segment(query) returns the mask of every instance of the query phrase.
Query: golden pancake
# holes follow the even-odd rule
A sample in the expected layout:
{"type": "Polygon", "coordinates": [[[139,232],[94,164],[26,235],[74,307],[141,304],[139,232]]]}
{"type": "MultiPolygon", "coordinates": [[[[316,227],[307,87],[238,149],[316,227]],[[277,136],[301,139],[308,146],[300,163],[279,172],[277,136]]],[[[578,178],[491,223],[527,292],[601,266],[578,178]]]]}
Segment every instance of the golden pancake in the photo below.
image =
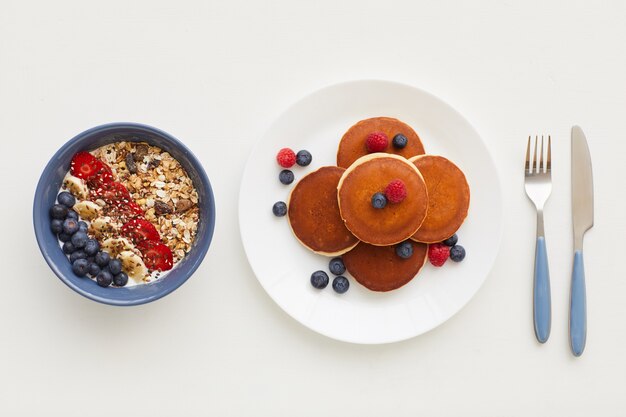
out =
{"type": "Polygon", "coordinates": [[[345,169],[333,166],[328,166],[319,169],[303,177],[292,190],[288,205],[288,219],[292,230],[296,237],[304,246],[317,253],[328,256],[335,256],[340,255],[351,249],[358,243],[358,239],[347,229],[340,215],[337,198],[337,185],[345,169]]]}
{"type": "Polygon", "coordinates": [[[418,229],[426,216],[428,205],[428,196],[425,182],[413,163],[400,156],[382,153],[376,153],[361,157],[343,173],[338,186],[338,196],[340,213],[348,229],[360,240],[374,245],[383,246],[391,245],[404,241],[413,235],[418,229]],[[391,181],[397,179],[402,180],[406,186],[407,196],[402,202],[395,204],[389,202],[383,209],[377,209],[372,206],[371,200],[373,195],[378,192],[383,192],[385,188],[391,181]]]}
{"type": "Polygon", "coordinates": [[[345,267],[357,281],[368,289],[381,292],[394,290],[406,284],[416,276],[426,261],[428,245],[416,242],[411,242],[413,247],[413,255],[407,259],[400,258],[395,252],[395,246],[375,246],[361,242],[353,249],[342,256],[345,267]]]}
{"type": "Polygon", "coordinates": [[[383,152],[400,155],[408,158],[425,153],[421,140],[415,131],[405,123],[395,118],[383,117],[377,117],[363,120],[352,126],[343,136],[338,147],[337,158],[337,165],[346,169],[359,158],[370,153],[366,147],[366,140],[369,134],[375,132],[382,132],[387,135],[389,142],[387,147],[383,152]],[[393,137],[400,133],[407,137],[407,145],[401,149],[395,148],[392,143],[393,137]]]}
{"type": "Polygon", "coordinates": [[[419,229],[412,238],[417,241],[427,243],[441,242],[454,234],[461,225],[467,216],[470,200],[470,190],[464,173],[453,163],[444,157],[432,155],[422,155],[410,159],[421,172],[428,190],[429,199],[427,216],[419,229]]]}

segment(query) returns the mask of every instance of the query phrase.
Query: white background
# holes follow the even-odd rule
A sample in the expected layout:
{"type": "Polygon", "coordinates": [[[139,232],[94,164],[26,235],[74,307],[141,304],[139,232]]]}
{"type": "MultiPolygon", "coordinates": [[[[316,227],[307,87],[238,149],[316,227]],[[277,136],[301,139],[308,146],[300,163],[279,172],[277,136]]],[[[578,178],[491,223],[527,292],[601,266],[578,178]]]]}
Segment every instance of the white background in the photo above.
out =
{"type": "Polygon", "coordinates": [[[0,0],[0,133],[4,160],[1,166],[3,240],[0,297],[0,415],[96,416],[249,415],[435,416],[620,415],[624,413],[626,382],[626,278],[622,268],[626,251],[625,187],[620,175],[626,151],[623,120],[626,116],[626,3],[619,1],[437,1],[300,1],[288,0],[204,2],[178,1],[77,1],[33,2],[0,0]],[[251,148],[278,115],[300,97],[331,83],[361,78],[381,78],[413,84],[443,98],[471,121],[493,152],[504,189],[505,230],[497,261],[481,292],[456,316],[432,332],[402,343],[380,346],[358,346],[327,339],[297,324],[269,299],[254,277],[243,254],[237,222],[237,197],[242,170],[251,148]],[[140,307],[116,308],[92,302],[72,292],[52,274],[38,251],[32,229],[31,208],[35,185],[47,160],[67,140],[87,128],[110,121],[138,121],[162,128],[185,142],[204,163],[217,197],[217,224],[214,242],[202,266],[183,287],[160,301],[140,307]],[[567,339],[567,310],[572,241],[570,203],[570,125],[580,123],[587,135],[594,165],[596,224],[585,239],[589,324],[587,351],[578,360],[570,354],[567,339]],[[553,325],[551,338],[545,346],[535,342],[531,319],[531,289],[535,218],[523,189],[522,163],[527,134],[552,133],[554,190],[546,208],[546,230],[552,279],[553,325]]]}

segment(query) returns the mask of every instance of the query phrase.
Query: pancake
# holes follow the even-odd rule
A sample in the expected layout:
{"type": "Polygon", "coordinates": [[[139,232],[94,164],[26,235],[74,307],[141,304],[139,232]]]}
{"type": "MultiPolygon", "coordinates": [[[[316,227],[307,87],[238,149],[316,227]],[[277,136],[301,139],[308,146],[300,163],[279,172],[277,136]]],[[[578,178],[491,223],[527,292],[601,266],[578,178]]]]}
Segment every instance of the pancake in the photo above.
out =
{"type": "Polygon", "coordinates": [[[366,147],[366,140],[368,135],[373,132],[382,132],[386,134],[389,140],[388,148],[383,152],[400,155],[408,158],[425,153],[421,140],[415,131],[408,125],[395,118],[383,117],[376,117],[360,121],[351,127],[343,136],[338,147],[337,158],[337,165],[346,169],[359,158],[369,153],[366,147]],[[406,146],[401,149],[395,148],[392,143],[393,138],[398,132],[407,137],[408,141],[406,146]]]}
{"type": "Polygon", "coordinates": [[[338,186],[338,197],[340,212],[347,228],[360,240],[374,245],[383,246],[391,245],[404,241],[413,235],[418,229],[426,216],[428,205],[428,196],[425,182],[413,163],[400,156],[382,153],[376,153],[361,157],[343,173],[338,186]],[[376,192],[383,192],[386,186],[394,179],[401,179],[405,184],[407,191],[407,196],[402,202],[395,204],[389,203],[382,209],[377,209],[372,206],[371,199],[376,192]]]}
{"type": "Polygon", "coordinates": [[[319,169],[303,177],[292,190],[288,205],[288,219],[292,230],[297,239],[307,248],[319,254],[329,256],[338,256],[353,248],[358,243],[358,239],[347,229],[340,215],[337,198],[337,185],[345,169],[333,166],[328,166],[319,169]]]}
{"type": "Polygon", "coordinates": [[[429,197],[429,206],[427,215],[422,225],[412,238],[417,241],[427,243],[441,242],[454,234],[462,224],[467,216],[470,200],[470,190],[464,173],[453,163],[444,157],[432,155],[422,155],[410,159],[421,172],[426,183],[429,197]]]}
{"type": "Polygon", "coordinates": [[[368,289],[381,292],[394,290],[406,284],[416,276],[426,261],[428,245],[416,242],[411,242],[413,247],[413,255],[407,259],[403,259],[396,255],[394,246],[375,246],[361,242],[352,250],[341,257],[346,268],[357,281],[368,289]]]}

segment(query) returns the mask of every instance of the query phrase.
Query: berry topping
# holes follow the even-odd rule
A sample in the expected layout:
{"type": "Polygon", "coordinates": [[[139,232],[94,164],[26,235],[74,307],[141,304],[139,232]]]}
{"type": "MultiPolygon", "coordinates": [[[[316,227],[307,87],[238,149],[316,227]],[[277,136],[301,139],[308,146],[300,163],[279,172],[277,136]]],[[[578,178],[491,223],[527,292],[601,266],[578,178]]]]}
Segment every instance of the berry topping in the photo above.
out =
{"type": "Polygon", "coordinates": [[[111,274],[115,275],[119,274],[122,270],[122,264],[120,260],[116,259],[112,259],[109,263],[108,267],[111,274]]]}
{"type": "Polygon", "coordinates": [[[292,149],[288,148],[282,148],[278,153],[276,158],[279,165],[284,168],[289,168],[293,166],[296,162],[296,155],[292,149]]]}
{"type": "MultiPolygon", "coordinates": [[[[141,208],[138,204],[133,201],[129,201],[128,203],[124,204],[120,204],[118,208],[119,209],[121,213],[131,216],[143,216],[144,214],[143,210],[141,208]]],[[[156,204],[155,202],[155,206],[156,208],[156,204]]]]}
{"type": "Polygon", "coordinates": [[[79,228],[78,221],[72,218],[67,218],[63,223],[63,232],[67,234],[73,235],[75,233],[79,231],[79,228]]]}
{"type": "Polygon", "coordinates": [[[82,250],[76,250],[70,254],[70,263],[74,264],[73,263],[77,260],[80,259],[86,259],[87,257],[86,253],[82,250]]]}
{"type": "Polygon", "coordinates": [[[62,232],[63,226],[63,221],[59,219],[53,219],[51,222],[51,229],[54,234],[58,234],[62,232]]]}
{"type": "Polygon", "coordinates": [[[393,138],[392,143],[395,148],[400,149],[405,148],[408,142],[408,141],[407,137],[400,133],[397,133],[393,138]]]}
{"type": "Polygon", "coordinates": [[[95,258],[95,262],[99,267],[103,268],[107,266],[110,261],[110,256],[107,252],[101,251],[96,254],[95,258]]]}
{"type": "Polygon", "coordinates": [[[465,258],[466,254],[465,248],[459,245],[456,245],[451,247],[450,252],[450,259],[455,262],[461,262],[465,258]]]}
{"type": "Polygon", "coordinates": [[[71,243],[77,248],[84,248],[88,240],[88,235],[84,232],[78,231],[72,235],[71,239],[71,243]]]}
{"type": "Polygon", "coordinates": [[[76,200],[74,196],[68,192],[66,191],[60,193],[57,197],[57,201],[61,204],[69,208],[72,208],[76,202],[76,200]]]}
{"type": "Polygon", "coordinates": [[[79,230],[84,232],[87,233],[89,227],[87,223],[83,221],[80,221],[78,222],[79,230]]]}
{"type": "Polygon", "coordinates": [[[96,281],[98,285],[102,287],[106,287],[110,286],[113,280],[113,277],[111,273],[107,271],[103,270],[96,277],[96,281]]]}
{"type": "Polygon", "coordinates": [[[131,239],[135,243],[145,240],[158,241],[160,240],[160,236],[154,225],[147,220],[139,217],[135,217],[123,225],[121,229],[121,234],[131,239]]]}
{"type": "Polygon", "coordinates": [[[121,287],[125,286],[128,282],[128,276],[125,272],[121,272],[114,276],[113,280],[113,284],[116,286],[121,287]]]}
{"type": "Polygon", "coordinates": [[[292,171],[285,169],[280,172],[279,177],[279,181],[283,184],[287,185],[292,183],[294,180],[294,175],[292,171]]]}
{"type": "Polygon", "coordinates": [[[89,265],[88,273],[92,276],[95,277],[100,273],[101,269],[95,262],[91,262],[89,265]]]}
{"type": "Polygon", "coordinates": [[[96,195],[104,200],[108,204],[127,204],[131,202],[131,198],[129,193],[125,186],[118,182],[110,182],[101,184],[97,187],[95,191],[96,195]]]}
{"type": "Polygon", "coordinates": [[[74,156],[71,162],[70,171],[73,176],[87,180],[94,178],[100,168],[98,163],[98,159],[96,158],[88,152],[77,152],[74,156]]]}
{"type": "Polygon", "coordinates": [[[88,256],[95,256],[98,252],[100,250],[100,246],[97,240],[93,239],[88,239],[83,249],[88,256]]]}
{"type": "Polygon", "coordinates": [[[94,176],[89,180],[96,185],[115,181],[114,180],[113,174],[110,167],[101,161],[97,159],[95,166],[96,171],[94,176]]]}
{"type": "Polygon", "coordinates": [[[70,254],[77,250],[76,249],[72,243],[70,241],[64,243],[62,248],[64,253],[69,255],[70,254]]]}
{"type": "Polygon", "coordinates": [[[385,189],[384,193],[388,201],[392,203],[399,203],[403,201],[407,196],[407,192],[405,184],[402,180],[397,179],[390,182],[385,189]]]}
{"type": "Polygon", "coordinates": [[[58,235],[58,239],[62,242],[67,242],[71,240],[72,235],[67,234],[63,232],[62,232],[58,235]]]}
{"type": "Polygon", "coordinates": [[[395,251],[397,256],[403,259],[407,259],[411,257],[413,254],[413,246],[410,241],[406,241],[399,244],[395,247],[395,251]]]}
{"type": "Polygon", "coordinates": [[[312,274],[310,280],[311,284],[314,288],[321,289],[325,288],[328,285],[329,281],[329,277],[326,272],[320,270],[313,273],[312,274]]]}
{"type": "Polygon", "coordinates": [[[66,206],[59,204],[54,204],[50,209],[50,214],[51,218],[60,220],[64,220],[66,217],[68,212],[68,208],[66,206]]]}
{"type": "Polygon", "coordinates": [[[446,245],[439,243],[429,245],[428,252],[429,262],[430,260],[431,264],[437,267],[441,267],[447,260],[450,254],[450,248],[446,245]]]}
{"type": "Polygon", "coordinates": [[[343,274],[346,270],[346,268],[343,262],[342,258],[338,257],[331,259],[329,263],[329,269],[331,273],[335,275],[339,275],[343,274]]]}
{"type": "Polygon", "coordinates": [[[143,260],[145,264],[149,269],[163,271],[170,270],[173,266],[173,256],[171,250],[165,245],[161,243],[148,240],[137,243],[137,247],[142,254],[143,260]]]}
{"type": "Polygon", "coordinates": [[[272,210],[274,215],[278,217],[281,217],[286,215],[287,211],[287,206],[285,202],[279,201],[274,204],[272,210]]]}
{"type": "Polygon", "coordinates": [[[89,266],[89,261],[86,259],[76,259],[72,264],[72,269],[75,274],[80,277],[84,277],[87,274],[89,266]]]}
{"type": "Polygon", "coordinates": [[[297,153],[296,158],[296,163],[300,166],[308,166],[312,161],[312,156],[310,152],[306,150],[301,150],[297,153]]]}
{"type": "Polygon", "coordinates": [[[371,201],[372,206],[377,209],[381,209],[385,207],[387,204],[387,199],[383,193],[378,192],[373,195],[371,201]]]}
{"type": "Polygon", "coordinates": [[[77,221],[79,221],[79,217],[77,212],[73,210],[68,210],[68,212],[66,216],[66,219],[73,219],[77,221]]]}
{"type": "Polygon", "coordinates": [[[451,247],[455,245],[458,241],[458,236],[459,235],[455,234],[450,237],[442,242],[445,245],[451,247]]]}
{"type": "Polygon", "coordinates": [[[382,132],[371,132],[367,137],[366,142],[366,146],[367,150],[371,153],[384,151],[388,145],[388,138],[386,134],[382,132]]]}
{"type": "Polygon", "coordinates": [[[343,276],[338,276],[334,278],[332,285],[333,290],[339,294],[342,294],[349,290],[349,283],[348,279],[343,276]]]}

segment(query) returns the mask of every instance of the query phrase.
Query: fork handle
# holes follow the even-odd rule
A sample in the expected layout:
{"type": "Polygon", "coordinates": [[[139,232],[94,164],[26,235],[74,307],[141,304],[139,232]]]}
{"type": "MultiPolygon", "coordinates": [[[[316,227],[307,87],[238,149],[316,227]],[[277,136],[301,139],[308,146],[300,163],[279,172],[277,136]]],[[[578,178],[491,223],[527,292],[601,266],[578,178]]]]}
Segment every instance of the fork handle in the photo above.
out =
{"type": "Polygon", "coordinates": [[[586,342],[587,321],[586,316],[586,299],[585,276],[582,250],[575,250],[571,285],[569,329],[570,337],[570,343],[573,354],[578,357],[583,353],[586,342]]]}
{"type": "Polygon", "coordinates": [[[536,245],[534,279],[533,292],[533,308],[534,328],[537,340],[541,343],[545,343],[548,339],[551,327],[551,301],[550,280],[547,255],[546,245],[544,236],[538,236],[536,245]]]}

